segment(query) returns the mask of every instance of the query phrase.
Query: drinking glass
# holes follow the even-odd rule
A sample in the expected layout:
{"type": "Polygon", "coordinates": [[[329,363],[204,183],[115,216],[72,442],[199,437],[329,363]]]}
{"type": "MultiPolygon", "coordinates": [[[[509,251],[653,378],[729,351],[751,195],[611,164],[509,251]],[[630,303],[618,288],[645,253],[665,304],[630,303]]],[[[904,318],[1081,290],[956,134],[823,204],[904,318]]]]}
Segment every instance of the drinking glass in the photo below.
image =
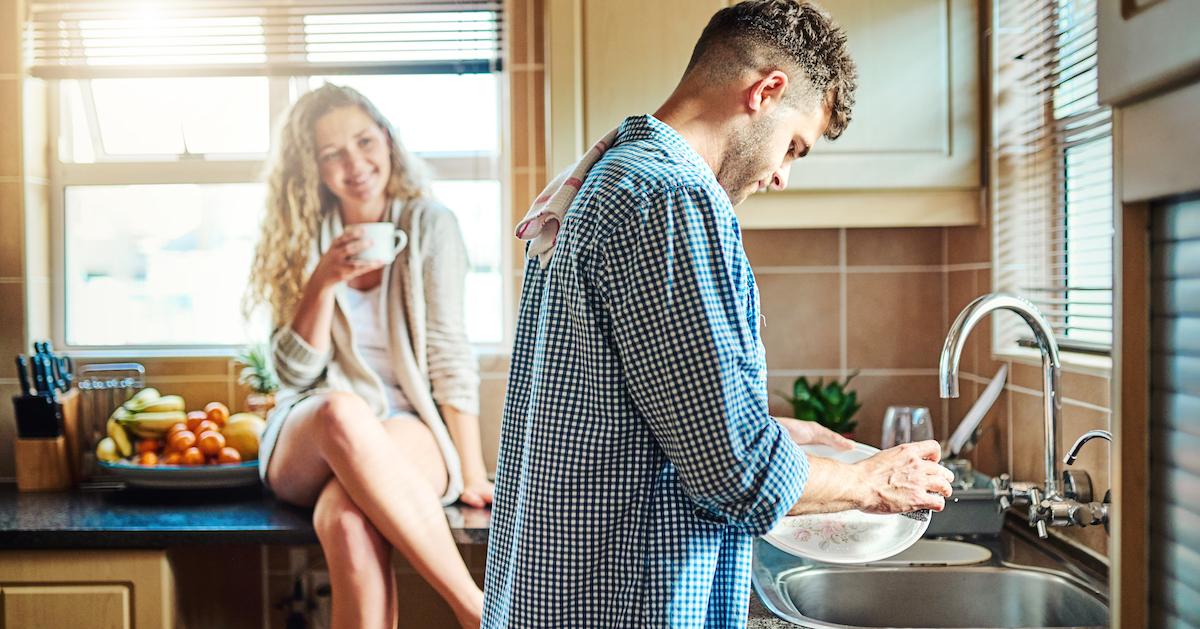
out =
{"type": "Polygon", "coordinates": [[[881,448],[886,449],[900,444],[933,439],[933,429],[929,410],[924,407],[902,406],[890,406],[886,412],[882,429],[881,448]]]}

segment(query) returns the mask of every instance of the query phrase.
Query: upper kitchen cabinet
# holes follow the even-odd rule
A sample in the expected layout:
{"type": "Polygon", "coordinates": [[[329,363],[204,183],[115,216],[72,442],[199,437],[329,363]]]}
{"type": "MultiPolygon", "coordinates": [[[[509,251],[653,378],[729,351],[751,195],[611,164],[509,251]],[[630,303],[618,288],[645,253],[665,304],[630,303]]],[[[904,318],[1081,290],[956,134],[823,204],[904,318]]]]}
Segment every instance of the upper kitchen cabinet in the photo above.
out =
{"type": "Polygon", "coordinates": [[[1200,3],[1195,0],[1104,0],[1099,2],[1099,95],[1102,103],[1115,106],[1123,106],[1194,79],[1200,75],[1200,37],[1196,37],[1196,28],[1200,23],[1200,3]]]}
{"type": "Polygon", "coordinates": [[[846,31],[859,74],[852,122],[838,140],[821,145],[794,168],[788,188],[802,190],[883,188],[977,188],[980,184],[980,169],[977,4],[974,0],[823,0],[823,4],[846,31]]]}
{"type": "MultiPolygon", "coordinates": [[[[860,75],[853,121],[839,140],[821,144],[794,166],[787,191],[753,196],[737,209],[745,228],[868,226],[957,225],[978,223],[980,215],[980,124],[978,7],[975,0],[825,0],[821,3],[846,30],[860,75]]],[[[672,91],[683,72],[695,42],[712,13],[732,2],[717,0],[547,0],[547,59],[550,166],[564,169],[590,144],[629,115],[653,112],[672,91]]]]}
{"type": "Polygon", "coordinates": [[[547,69],[549,102],[549,124],[548,157],[552,170],[558,172],[575,161],[584,150],[630,115],[652,113],[672,92],[685,69],[696,40],[713,13],[729,4],[724,0],[546,0],[547,69]]]}

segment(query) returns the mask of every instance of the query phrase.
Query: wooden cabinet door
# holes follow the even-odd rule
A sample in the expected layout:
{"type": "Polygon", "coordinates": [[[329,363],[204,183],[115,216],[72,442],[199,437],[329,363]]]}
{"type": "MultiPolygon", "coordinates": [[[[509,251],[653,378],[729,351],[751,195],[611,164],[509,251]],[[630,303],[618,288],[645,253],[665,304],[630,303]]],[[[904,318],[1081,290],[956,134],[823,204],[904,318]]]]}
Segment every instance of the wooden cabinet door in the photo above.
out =
{"type": "Polygon", "coordinates": [[[556,173],[574,162],[584,150],[628,116],[654,112],[668,97],[682,76],[696,41],[713,13],[729,4],[727,0],[546,0],[547,42],[546,69],[548,80],[548,162],[550,170],[556,173]]]}
{"type": "Polygon", "coordinates": [[[101,629],[129,629],[131,625],[130,594],[128,586],[121,584],[83,585],[48,585],[5,586],[0,590],[0,629],[37,629],[60,628],[101,629]]]}
{"type": "Polygon", "coordinates": [[[1195,0],[1100,0],[1098,7],[1098,40],[1099,94],[1101,102],[1110,105],[1125,105],[1156,93],[1200,78],[1200,38],[1196,32],[1200,19],[1200,3],[1195,0]]]}
{"type": "Polygon", "coordinates": [[[796,163],[790,177],[789,190],[977,188],[980,184],[980,118],[978,32],[978,9],[975,0],[823,0],[822,4],[847,33],[851,54],[858,68],[858,84],[851,122],[838,141],[818,143],[809,156],[796,163]]]}
{"type": "Polygon", "coordinates": [[[583,85],[585,135],[589,143],[601,137],[628,116],[654,112],[673,91],[683,74],[697,40],[713,14],[728,4],[724,0],[589,0],[582,3],[583,85]]]}
{"type": "MultiPolygon", "coordinates": [[[[852,123],[839,141],[821,144],[793,167],[788,188],[801,194],[754,195],[737,209],[744,228],[947,225],[975,224],[979,221],[981,173],[978,6],[975,0],[826,0],[822,3],[845,29],[861,73],[852,123]]],[[[629,115],[652,113],[671,93],[683,73],[697,39],[714,12],[730,4],[729,0],[546,0],[546,75],[548,79],[547,139],[548,169],[556,173],[571,164],[596,140],[629,115]]]]}
{"type": "Polygon", "coordinates": [[[0,629],[40,629],[110,627],[135,627],[139,629],[171,629],[174,625],[174,578],[164,550],[7,550],[0,552],[0,588],[3,592],[3,616],[6,622],[0,629]],[[85,618],[86,622],[59,622],[64,619],[85,618]],[[109,624],[118,618],[124,618],[123,624],[109,624]],[[123,616],[108,610],[123,609],[123,616]],[[30,618],[39,620],[28,625],[30,618]]]}

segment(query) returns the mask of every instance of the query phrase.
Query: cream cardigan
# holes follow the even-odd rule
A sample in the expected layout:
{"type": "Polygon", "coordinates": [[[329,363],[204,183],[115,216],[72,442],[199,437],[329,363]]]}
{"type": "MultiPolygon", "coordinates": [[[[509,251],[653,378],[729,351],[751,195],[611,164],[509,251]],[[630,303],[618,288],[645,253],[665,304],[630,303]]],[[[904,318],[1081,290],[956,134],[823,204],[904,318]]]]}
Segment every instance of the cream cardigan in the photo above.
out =
{"type": "MultiPolygon", "coordinates": [[[[418,199],[392,208],[393,221],[408,234],[408,245],[384,271],[381,286],[387,317],[391,359],[400,388],[435,437],[448,470],[448,487],[441,500],[445,505],[456,501],[463,487],[460,459],[437,405],[450,405],[469,415],[479,415],[477,362],[466,337],[463,302],[468,255],[455,215],[446,208],[429,199],[418,199]]],[[[327,391],[346,391],[358,394],[378,416],[386,412],[386,398],[380,378],[367,367],[355,348],[346,309],[341,297],[336,297],[331,331],[331,349],[321,354],[287,325],[279,326],[271,338],[276,367],[282,386],[260,449],[260,474],[264,478],[274,442],[291,409],[304,398],[327,391]]],[[[331,212],[322,224],[316,248],[318,253],[309,263],[308,274],[342,228],[338,212],[331,212]]]]}

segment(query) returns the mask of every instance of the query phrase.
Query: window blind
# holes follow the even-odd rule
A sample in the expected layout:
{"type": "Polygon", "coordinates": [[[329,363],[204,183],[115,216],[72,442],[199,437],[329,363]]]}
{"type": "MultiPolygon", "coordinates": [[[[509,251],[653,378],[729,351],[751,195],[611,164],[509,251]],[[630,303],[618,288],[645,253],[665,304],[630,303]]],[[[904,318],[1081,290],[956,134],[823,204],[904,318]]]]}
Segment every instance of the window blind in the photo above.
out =
{"type": "Polygon", "coordinates": [[[166,0],[30,0],[24,40],[30,75],[45,78],[88,78],[160,76],[235,76],[258,75],[289,76],[332,74],[471,73],[498,71],[501,62],[502,4],[499,0],[353,0],[345,3],[320,0],[166,0]]]}
{"type": "MultiPolygon", "coordinates": [[[[1097,101],[1097,27],[1096,0],[993,0],[992,175],[995,289],[1021,295],[1036,304],[1054,328],[1060,344],[1067,349],[1108,352],[1112,343],[1113,210],[1111,112],[1097,101]]],[[[1011,347],[1029,333],[1014,316],[996,320],[997,347],[1011,347]]]]}

